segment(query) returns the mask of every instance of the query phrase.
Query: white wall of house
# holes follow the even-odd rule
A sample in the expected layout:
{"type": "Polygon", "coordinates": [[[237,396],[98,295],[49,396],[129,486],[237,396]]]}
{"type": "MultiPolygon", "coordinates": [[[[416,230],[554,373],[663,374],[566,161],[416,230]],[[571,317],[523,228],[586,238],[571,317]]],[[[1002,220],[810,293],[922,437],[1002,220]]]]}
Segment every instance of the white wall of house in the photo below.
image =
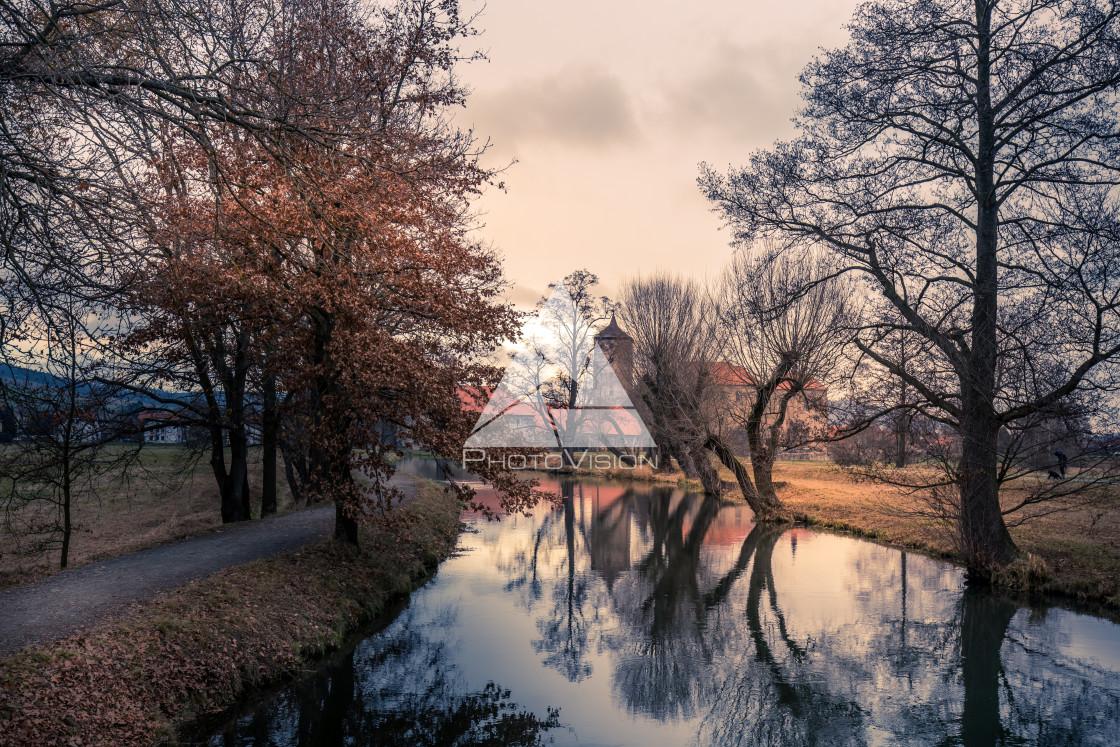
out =
{"type": "Polygon", "coordinates": [[[185,442],[185,428],[181,426],[168,426],[152,430],[148,430],[144,432],[144,439],[146,443],[167,444],[177,444],[185,442]]]}

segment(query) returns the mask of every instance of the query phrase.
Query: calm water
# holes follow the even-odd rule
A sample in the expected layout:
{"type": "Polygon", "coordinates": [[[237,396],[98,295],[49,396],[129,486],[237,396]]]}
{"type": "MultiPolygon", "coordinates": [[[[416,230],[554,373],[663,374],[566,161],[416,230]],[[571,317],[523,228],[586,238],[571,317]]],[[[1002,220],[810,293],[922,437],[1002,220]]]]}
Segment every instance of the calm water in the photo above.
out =
{"type": "Polygon", "coordinates": [[[391,625],[363,640],[321,672],[239,712],[209,738],[210,745],[432,745],[455,744],[706,745],[863,745],[1120,744],[1120,624],[1054,607],[1028,607],[1004,595],[968,587],[960,568],[930,558],[827,533],[754,526],[749,510],[661,487],[565,482],[551,486],[563,496],[562,506],[493,523],[474,520],[457,557],[448,560],[391,625]]]}

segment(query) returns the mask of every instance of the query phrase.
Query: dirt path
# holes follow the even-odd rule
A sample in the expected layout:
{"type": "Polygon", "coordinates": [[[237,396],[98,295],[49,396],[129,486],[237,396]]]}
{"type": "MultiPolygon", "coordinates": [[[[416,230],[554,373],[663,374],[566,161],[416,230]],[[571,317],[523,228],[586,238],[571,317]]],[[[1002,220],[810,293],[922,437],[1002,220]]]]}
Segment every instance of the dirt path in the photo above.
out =
{"type": "MultiPolygon", "coordinates": [[[[0,657],[10,655],[29,643],[44,643],[64,637],[80,628],[98,623],[132,603],[146,601],[162,591],[214,573],[224,568],[296,549],[326,535],[333,529],[335,507],[325,506],[290,513],[283,516],[225,527],[204,535],[112,558],[57,574],[43,581],[0,593],[0,657]]],[[[402,475],[394,478],[394,483],[405,494],[402,503],[409,503],[413,494],[411,480],[402,475]]]]}

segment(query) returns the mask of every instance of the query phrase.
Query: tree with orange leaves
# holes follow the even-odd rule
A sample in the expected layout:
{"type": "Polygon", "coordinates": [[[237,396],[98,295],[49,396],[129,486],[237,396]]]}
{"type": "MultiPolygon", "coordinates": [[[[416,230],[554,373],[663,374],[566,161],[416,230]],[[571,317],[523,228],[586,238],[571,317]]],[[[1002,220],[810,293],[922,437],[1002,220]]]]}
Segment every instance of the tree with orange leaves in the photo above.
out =
{"type": "MultiPolygon", "coordinates": [[[[283,417],[289,431],[299,434],[308,458],[307,494],[336,501],[336,538],[356,544],[358,522],[392,504],[390,450],[407,443],[455,458],[474,420],[458,398],[461,384],[485,384],[496,373],[480,363],[496,344],[516,331],[517,313],[498,300],[503,284],[497,256],[467,236],[472,224],[468,205],[493,175],[479,165],[474,138],[447,125],[446,111],[465,97],[453,74],[458,41],[470,32],[450,0],[405,0],[367,14],[358,3],[303,2],[277,41],[276,68],[252,85],[270,86],[272,106],[283,108],[286,121],[306,120],[306,131],[336,133],[328,142],[280,132],[270,139],[244,137],[233,129],[217,131],[205,148],[182,140],[169,141],[154,163],[160,206],[151,234],[157,251],[137,301],[150,321],[135,339],[147,345],[162,339],[200,378],[217,367],[216,351],[233,377],[219,409],[220,428],[233,435],[252,369],[276,378],[285,405],[283,417]]],[[[486,467],[484,475],[501,487],[509,508],[524,508],[533,498],[530,484],[486,467]]],[[[217,475],[236,493],[237,474],[217,475]]]]}

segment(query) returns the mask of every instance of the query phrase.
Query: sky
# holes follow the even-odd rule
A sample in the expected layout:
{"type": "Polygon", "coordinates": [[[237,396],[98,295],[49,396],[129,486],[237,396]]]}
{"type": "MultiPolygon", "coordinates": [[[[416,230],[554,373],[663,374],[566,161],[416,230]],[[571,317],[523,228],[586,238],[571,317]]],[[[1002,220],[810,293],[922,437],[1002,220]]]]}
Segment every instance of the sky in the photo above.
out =
{"type": "Polygon", "coordinates": [[[509,300],[529,308],[555,280],[583,267],[600,276],[602,292],[614,296],[622,282],[639,274],[667,270],[697,277],[716,275],[730,256],[729,235],[695,185],[700,161],[721,169],[745,163],[750,153],[795,133],[790,122],[800,104],[798,74],[820,49],[842,46],[848,38],[844,28],[857,4],[856,0],[707,0],[695,4],[659,0],[488,0],[463,0],[463,11],[482,11],[474,25],[483,33],[472,40],[489,59],[460,67],[459,76],[472,91],[466,109],[455,114],[455,124],[492,143],[484,163],[508,169],[499,177],[506,189],[491,188],[475,206],[481,215],[478,235],[501,253],[511,285],[509,300]]]}

